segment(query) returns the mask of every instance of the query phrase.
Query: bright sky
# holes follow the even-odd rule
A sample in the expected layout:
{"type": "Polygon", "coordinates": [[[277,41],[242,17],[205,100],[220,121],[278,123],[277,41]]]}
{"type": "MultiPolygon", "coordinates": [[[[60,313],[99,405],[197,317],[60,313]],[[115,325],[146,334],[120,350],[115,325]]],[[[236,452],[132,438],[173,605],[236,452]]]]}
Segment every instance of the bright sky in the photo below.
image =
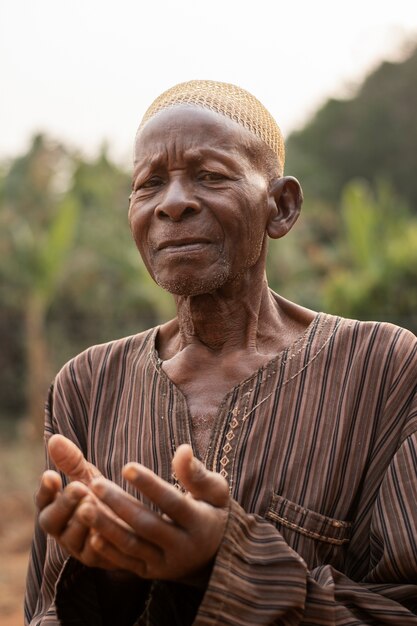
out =
{"type": "Polygon", "coordinates": [[[126,160],[130,157],[133,137],[142,114],[157,95],[176,83],[193,78],[206,78],[236,83],[256,95],[276,118],[285,135],[302,124],[326,98],[345,95],[382,59],[396,60],[402,58],[404,43],[417,42],[417,0],[351,0],[345,3],[329,0],[170,0],[3,0],[0,10],[0,158],[12,156],[26,149],[30,136],[38,129],[88,153],[93,153],[104,139],[109,142],[116,158],[126,160]]]}

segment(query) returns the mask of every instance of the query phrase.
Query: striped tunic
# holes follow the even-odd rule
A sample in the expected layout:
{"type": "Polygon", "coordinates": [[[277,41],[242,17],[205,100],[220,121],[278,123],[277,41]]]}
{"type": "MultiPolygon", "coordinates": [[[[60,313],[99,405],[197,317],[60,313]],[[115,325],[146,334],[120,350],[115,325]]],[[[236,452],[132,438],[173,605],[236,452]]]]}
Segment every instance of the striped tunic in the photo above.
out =
{"type": "MultiPolygon", "coordinates": [[[[297,625],[417,625],[417,340],[410,332],[385,323],[359,322],[318,313],[302,337],[230,391],[221,403],[204,463],[227,479],[232,497],[227,527],[206,589],[201,592],[170,583],[154,583],[154,601],[148,602],[147,617],[137,622],[146,624],[297,625]],[[194,609],[187,613],[186,602],[194,594],[194,609]]],[[[134,336],[92,347],[68,363],[58,375],[51,390],[46,413],[46,437],[58,432],[73,440],[105,476],[132,492],[120,474],[127,461],[138,460],[169,482],[176,482],[171,473],[171,460],[178,445],[193,442],[192,422],[184,396],[165,374],[155,348],[156,328],[134,336]]],[[[26,625],[84,624],[89,626],[134,624],[149,588],[140,580],[136,592],[123,588],[104,593],[103,574],[65,556],[55,542],[36,528],[28,577],[25,617],[26,625]]]]}

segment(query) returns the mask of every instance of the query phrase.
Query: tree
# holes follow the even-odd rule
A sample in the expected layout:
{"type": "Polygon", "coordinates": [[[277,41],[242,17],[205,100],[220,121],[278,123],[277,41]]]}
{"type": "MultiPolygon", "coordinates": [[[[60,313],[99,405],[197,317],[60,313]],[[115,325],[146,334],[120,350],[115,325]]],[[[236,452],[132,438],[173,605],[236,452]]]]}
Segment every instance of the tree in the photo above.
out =
{"type": "Polygon", "coordinates": [[[415,287],[417,283],[417,219],[412,216],[409,208],[385,181],[380,181],[375,191],[364,180],[356,180],[348,184],[343,191],[341,205],[341,217],[344,227],[344,234],[337,243],[338,257],[334,259],[323,288],[323,299],[327,309],[351,317],[362,319],[384,319],[417,330],[417,295],[415,287]]]}
{"type": "Polygon", "coordinates": [[[287,171],[302,179],[307,197],[313,196],[336,203],[345,184],[354,178],[362,177],[372,184],[379,178],[383,178],[391,183],[397,193],[404,197],[413,211],[417,213],[417,178],[414,174],[417,136],[417,48],[407,59],[400,63],[383,63],[364,81],[353,98],[344,100],[329,100],[303,129],[292,134],[287,140],[287,171]]]}
{"type": "Polygon", "coordinates": [[[172,311],[171,298],[155,286],[141,262],[129,231],[127,213],[130,184],[129,173],[112,163],[104,147],[95,159],[86,159],[39,134],[35,137],[27,154],[16,159],[4,169],[0,184],[0,250],[7,261],[0,267],[2,312],[0,324],[9,324],[12,318],[18,321],[19,327],[12,334],[14,339],[4,345],[3,355],[14,392],[12,406],[5,390],[1,393],[13,412],[23,405],[15,400],[22,394],[22,376],[26,378],[27,412],[33,429],[40,430],[43,424],[43,408],[46,392],[53,374],[64,362],[89,345],[136,332],[166,319],[172,311]],[[20,339],[20,319],[25,337],[20,339]],[[25,364],[20,356],[25,352],[25,364]]]}
{"type": "Polygon", "coordinates": [[[43,406],[47,385],[51,375],[50,360],[45,328],[46,315],[62,276],[64,267],[73,244],[79,209],[65,194],[65,176],[68,172],[69,162],[67,154],[61,145],[47,141],[41,134],[34,139],[27,155],[16,160],[11,166],[4,179],[2,198],[1,225],[1,247],[8,262],[1,267],[2,280],[2,300],[18,306],[23,313],[25,334],[28,414],[37,431],[42,423],[43,406]]]}

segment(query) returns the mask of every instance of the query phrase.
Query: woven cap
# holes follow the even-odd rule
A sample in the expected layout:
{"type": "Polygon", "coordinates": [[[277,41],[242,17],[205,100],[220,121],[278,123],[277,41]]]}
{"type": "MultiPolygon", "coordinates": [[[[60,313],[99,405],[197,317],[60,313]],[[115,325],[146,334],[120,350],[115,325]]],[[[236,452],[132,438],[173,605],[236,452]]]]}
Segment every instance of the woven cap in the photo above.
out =
{"type": "Polygon", "coordinates": [[[282,171],[284,167],[285,157],[285,148],[283,138],[280,130],[274,119],[264,106],[251,94],[245,90],[232,84],[207,80],[192,80],[174,86],[157,97],[145,113],[140,125],[139,130],[145,125],[147,121],[160,111],[178,105],[191,105],[206,108],[227,117],[236,122],[251,132],[268,145],[277,157],[282,171]]]}

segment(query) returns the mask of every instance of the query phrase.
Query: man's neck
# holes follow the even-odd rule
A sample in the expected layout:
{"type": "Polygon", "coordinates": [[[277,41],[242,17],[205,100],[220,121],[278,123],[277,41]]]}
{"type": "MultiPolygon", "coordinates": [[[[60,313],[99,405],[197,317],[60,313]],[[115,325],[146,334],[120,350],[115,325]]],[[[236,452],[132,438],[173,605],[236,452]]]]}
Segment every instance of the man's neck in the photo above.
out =
{"type": "Polygon", "coordinates": [[[165,360],[171,359],[183,351],[202,356],[206,350],[214,357],[232,353],[243,353],[266,357],[277,353],[289,345],[305,330],[314,317],[314,312],[294,304],[271,292],[266,279],[264,259],[260,259],[258,263],[242,275],[213,292],[192,296],[176,296],[177,318],[161,327],[158,335],[157,348],[161,358],[165,360]]]}
{"type": "Polygon", "coordinates": [[[176,301],[177,309],[179,351],[190,345],[200,344],[213,351],[222,352],[230,350],[256,350],[262,342],[263,334],[268,327],[278,324],[278,312],[277,307],[270,295],[265,276],[250,284],[246,278],[239,278],[225,287],[212,293],[188,297],[178,297],[176,301]]]}

